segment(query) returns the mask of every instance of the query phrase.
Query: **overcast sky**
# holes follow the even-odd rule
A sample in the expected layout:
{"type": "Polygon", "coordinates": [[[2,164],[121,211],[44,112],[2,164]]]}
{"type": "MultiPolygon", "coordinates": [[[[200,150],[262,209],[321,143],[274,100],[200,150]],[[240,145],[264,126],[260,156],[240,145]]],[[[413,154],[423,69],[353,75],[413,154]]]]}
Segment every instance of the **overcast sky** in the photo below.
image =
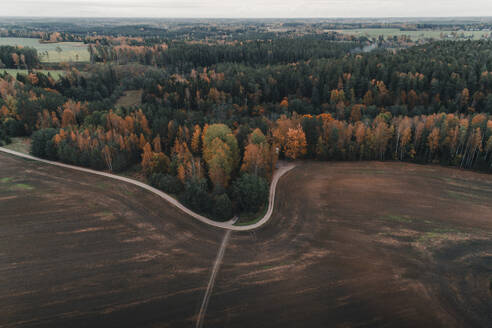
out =
{"type": "Polygon", "coordinates": [[[492,16],[492,0],[0,0],[0,16],[39,16],[104,17],[201,17],[221,18],[226,17],[236,18],[251,17],[255,18],[300,17],[436,17],[463,16],[492,16]]]}

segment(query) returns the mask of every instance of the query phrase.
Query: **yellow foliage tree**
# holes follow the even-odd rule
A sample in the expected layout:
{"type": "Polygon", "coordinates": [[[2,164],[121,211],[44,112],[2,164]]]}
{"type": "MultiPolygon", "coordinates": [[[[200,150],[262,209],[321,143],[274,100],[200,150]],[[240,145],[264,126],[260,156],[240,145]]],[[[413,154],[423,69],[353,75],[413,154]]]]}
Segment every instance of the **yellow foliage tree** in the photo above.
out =
{"type": "Polygon", "coordinates": [[[305,134],[300,125],[296,128],[289,128],[287,135],[287,139],[285,147],[285,155],[287,158],[294,159],[300,158],[307,153],[307,144],[305,134]]]}

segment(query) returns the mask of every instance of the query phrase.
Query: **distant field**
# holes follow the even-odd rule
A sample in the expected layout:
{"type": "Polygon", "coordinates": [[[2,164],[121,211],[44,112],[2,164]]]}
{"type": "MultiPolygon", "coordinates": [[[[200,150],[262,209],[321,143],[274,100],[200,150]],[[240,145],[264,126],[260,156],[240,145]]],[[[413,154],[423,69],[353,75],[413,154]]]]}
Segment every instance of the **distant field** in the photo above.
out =
{"type": "MultiPolygon", "coordinates": [[[[46,74],[50,73],[50,74],[54,79],[58,79],[61,76],[65,75],[67,73],[63,70],[35,70],[36,72],[40,72],[46,74]]],[[[0,69],[0,73],[2,73],[6,72],[14,77],[18,74],[16,73],[26,74],[29,72],[28,71],[23,69],[0,69]]]]}
{"type": "Polygon", "coordinates": [[[6,45],[28,47],[36,48],[41,62],[47,63],[68,62],[90,62],[90,55],[87,47],[88,46],[81,42],[71,42],[49,43],[40,43],[39,39],[27,38],[10,38],[4,37],[0,39],[0,45],[6,45]]]}
{"type": "MultiPolygon", "coordinates": [[[[443,36],[451,35],[454,31],[446,30],[448,31],[440,30],[431,30],[409,31],[402,31],[398,29],[385,29],[370,28],[366,29],[356,29],[332,30],[340,33],[350,35],[362,36],[366,36],[372,38],[376,38],[382,35],[386,38],[386,37],[391,36],[400,36],[404,35],[409,36],[414,40],[418,40],[428,38],[441,39],[441,32],[443,36]]],[[[473,36],[473,39],[479,39],[483,38],[484,34],[488,35],[492,32],[480,31],[457,31],[458,35],[457,40],[464,37],[473,36]]]]}

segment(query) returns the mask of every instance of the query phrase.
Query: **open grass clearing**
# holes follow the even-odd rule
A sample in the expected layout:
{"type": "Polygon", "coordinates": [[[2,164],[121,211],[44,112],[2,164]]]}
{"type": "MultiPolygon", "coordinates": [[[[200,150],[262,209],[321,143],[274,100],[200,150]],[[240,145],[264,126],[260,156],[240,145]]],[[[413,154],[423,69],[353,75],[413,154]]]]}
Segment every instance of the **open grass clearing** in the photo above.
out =
{"type": "Polygon", "coordinates": [[[16,151],[26,154],[29,154],[31,145],[31,140],[30,138],[22,137],[15,137],[11,138],[11,143],[3,147],[5,148],[16,151]]]}
{"type": "Polygon", "coordinates": [[[117,101],[115,105],[116,108],[127,107],[125,108],[132,107],[137,107],[141,105],[141,99],[143,91],[144,90],[128,90],[126,91],[125,91],[123,96],[120,97],[117,101]]]}
{"type": "MultiPolygon", "coordinates": [[[[58,79],[66,74],[66,71],[62,70],[47,70],[37,69],[33,71],[35,72],[39,72],[44,74],[49,75],[56,80],[57,79],[58,79]]],[[[27,75],[29,73],[28,70],[22,69],[4,69],[0,68],[0,73],[7,73],[15,78],[19,72],[19,74],[27,75]]]]}
{"type": "Polygon", "coordinates": [[[90,56],[87,45],[82,42],[70,42],[48,43],[40,43],[39,39],[29,38],[0,37],[0,45],[7,45],[14,46],[29,47],[37,49],[39,58],[42,63],[76,62],[90,62],[90,56]]]}

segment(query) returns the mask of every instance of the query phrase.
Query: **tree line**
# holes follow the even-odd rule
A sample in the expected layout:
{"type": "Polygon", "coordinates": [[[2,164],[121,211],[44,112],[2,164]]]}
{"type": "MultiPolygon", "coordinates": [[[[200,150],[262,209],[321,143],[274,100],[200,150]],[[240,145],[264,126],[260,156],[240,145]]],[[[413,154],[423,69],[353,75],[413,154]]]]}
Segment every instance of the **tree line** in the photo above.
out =
{"type": "Polygon", "coordinates": [[[364,54],[345,55],[329,59],[316,59],[288,64],[253,67],[244,64],[224,63],[173,75],[172,68],[160,76],[154,75],[152,82],[144,80],[145,97],[150,103],[153,99],[170,107],[190,109],[200,109],[208,102],[217,105],[231,104],[245,107],[249,111],[255,111],[254,107],[262,107],[265,113],[278,111],[277,105],[286,97],[289,101],[289,111],[301,113],[320,113],[328,111],[335,114],[340,119],[346,119],[347,108],[360,104],[377,109],[382,107],[390,109],[394,114],[409,115],[431,114],[439,112],[457,112],[466,113],[483,112],[492,113],[492,41],[462,42],[445,41],[406,49],[393,54],[387,51],[364,54]]]}
{"type": "Polygon", "coordinates": [[[37,54],[37,50],[33,48],[25,47],[23,48],[11,46],[0,46],[0,68],[23,69],[27,69],[27,70],[38,67],[40,62],[37,54]]]}
{"type": "Polygon", "coordinates": [[[320,58],[330,58],[342,56],[356,47],[357,43],[353,42],[335,42],[306,38],[291,39],[287,38],[278,38],[271,40],[253,40],[240,42],[236,41],[223,44],[198,42],[194,43],[179,41],[170,41],[152,45],[151,46],[126,44],[116,45],[111,44],[105,45],[99,42],[90,46],[91,62],[110,62],[123,63],[136,62],[146,65],[155,65],[161,67],[174,67],[178,72],[188,71],[193,68],[214,66],[219,63],[239,63],[256,66],[261,65],[286,64],[320,58]]]}
{"type": "MultiPolygon", "coordinates": [[[[176,133],[165,136],[153,136],[141,110],[123,118],[110,111],[105,117],[106,127],[78,127],[74,125],[75,119],[70,109],[64,109],[61,125],[66,127],[57,130],[53,128],[41,129],[33,135],[33,154],[69,163],[120,172],[138,163],[150,183],[164,191],[177,194],[182,201],[197,211],[227,220],[237,207],[244,211],[256,211],[265,205],[268,195],[268,182],[272,175],[278,157],[289,159],[313,158],[319,160],[397,160],[421,163],[435,163],[492,172],[492,117],[485,114],[468,115],[446,114],[421,115],[411,118],[404,116],[392,117],[389,112],[382,113],[372,120],[340,121],[332,118],[330,114],[281,116],[278,120],[269,123],[266,133],[257,128],[249,133],[244,149],[241,153],[238,140],[239,129],[234,130],[223,124],[197,125],[190,129],[186,126],[178,126],[176,133]],[[164,152],[165,143],[173,145],[170,152],[164,152]]],[[[46,114],[47,119],[52,121],[51,115],[46,114]]],[[[55,121],[54,126],[61,124],[55,121]]]]}
{"type": "Polygon", "coordinates": [[[13,77],[7,74],[0,74],[0,143],[6,144],[13,136],[32,135],[32,153],[37,156],[113,172],[135,171],[156,187],[174,195],[194,210],[227,221],[236,211],[258,213],[267,202],[268,186],[278,159],[353,160],[397,160],[421,163],[432,163],[492,172],[492,58],[490,41],[472,42],[438,42],[392,53],[381,52],[354,54],[335,47],[333,57],[283,62],[281,55],[270,65],[267,60],[254,65],[255,57],[264,51],[254,43],[233,46],[243,50],[239,63],[213,59],[210,66],[202,67],[199,51],[190,53],[189,67],[182,70],[173,64],[161,68],[153,65],[93,65],[83,72],[73,69],[58,80],[39,72],[13,77]],[[141,105],[133,107],[115,106],[124,90],[142,89],[141,105]]]}

